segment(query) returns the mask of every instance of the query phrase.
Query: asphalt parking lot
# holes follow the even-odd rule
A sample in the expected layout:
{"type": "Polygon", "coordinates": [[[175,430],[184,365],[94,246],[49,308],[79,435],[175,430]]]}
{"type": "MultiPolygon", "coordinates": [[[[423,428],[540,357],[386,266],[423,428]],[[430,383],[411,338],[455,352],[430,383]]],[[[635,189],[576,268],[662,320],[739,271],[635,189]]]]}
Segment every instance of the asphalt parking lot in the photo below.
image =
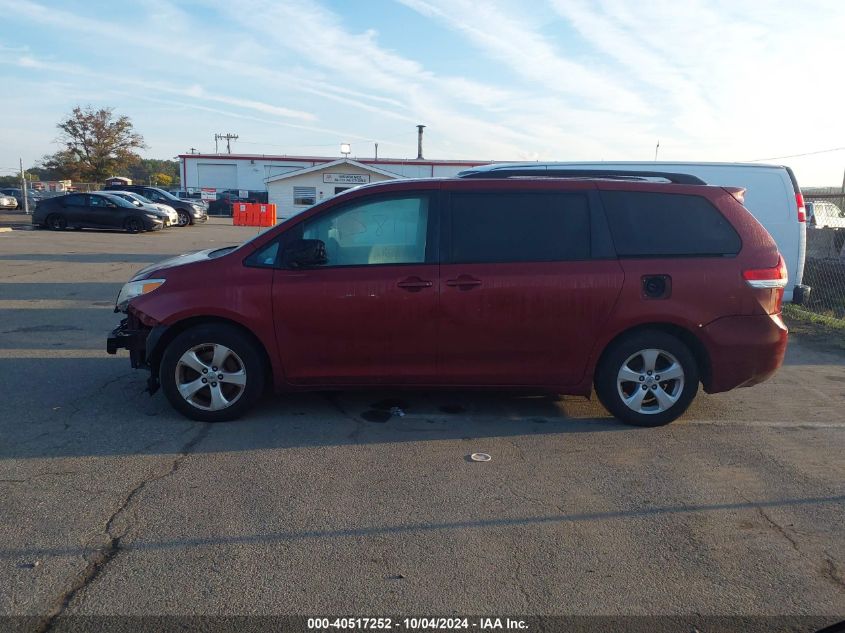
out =
{"type": "Polygon", "coordinates": [[[126,355],[107,356],[104,339],[119,319],[111,310],[120,285],[138,268],[183,251],[239,242],[257,232],[213,219],[206,225],[151,234],[29,231],[0,232],[0,363],[3,407],[0,413],[0,614],[42,616],[61,614],[418,614],[594,614],[813,615],[845,618],[845,358],[792,339],[785,366],[772,380],[755,388],[699,397],[682,420],[661,429],[630,428],[613,421],[598,404],[581,399],[495,393],[323,393],[268,398],[243,422],[210,425],[188,421],[173,412],[160,394],[143,394],[145,374],[131,369],[126,355]],[[407,415],[372,422],[393,405],[401,405],[407,415]],[[467,460],[477,450],[493,456],[487,464],[467,460]]]}

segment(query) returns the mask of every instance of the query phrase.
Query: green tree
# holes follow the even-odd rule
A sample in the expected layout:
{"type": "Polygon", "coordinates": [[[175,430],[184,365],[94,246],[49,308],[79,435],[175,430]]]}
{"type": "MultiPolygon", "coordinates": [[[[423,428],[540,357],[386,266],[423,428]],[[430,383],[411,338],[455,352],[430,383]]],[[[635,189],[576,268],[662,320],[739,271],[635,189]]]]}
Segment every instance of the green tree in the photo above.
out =
{"type": "Polygon", "coordinates": [[[52,155],[45,156],[41,163],[43,167],[60,178],[100,182],[126,168],[141,159],[135,151],[145,147],[143,137],[135,132],[131,120],[125,114],[116,118],[112,108],[101,108],[96,110],[90,106],[83,108],[77,106],[66,120],[60,122],[56,125],[62,133],[59,141],[65,148],[52,155]]]}
{"type": "Polygon", "coordinates": [[[149,183],[156,174],[163,174],[168,175],[171,179],[171,184],[178,184],[180,180],[180,162],[172,160],[150,159],[144,158],[135,163],[128,168],[126,175],[135,181],[145,183],[149,183]]]}

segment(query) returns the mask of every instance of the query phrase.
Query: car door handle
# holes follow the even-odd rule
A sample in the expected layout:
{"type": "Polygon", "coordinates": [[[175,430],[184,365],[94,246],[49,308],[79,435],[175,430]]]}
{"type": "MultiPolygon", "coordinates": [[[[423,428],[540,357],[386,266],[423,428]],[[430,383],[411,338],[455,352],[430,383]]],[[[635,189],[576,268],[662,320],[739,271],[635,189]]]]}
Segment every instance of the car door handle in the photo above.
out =
{"type": "Polygon", "coordinates": [[[434,282],[418,278],[420,277],[413,276],[402,280],[397,283],[397,286],[412,292],[421,290],[432,286],[434,282]]]}
{"type": "Polygon", "coordinates": [[[482,281],[471,276],[467,275],[460,275],[456,278],[447,280],[446,285],[451,287],[466,288],[470,288],[481,285],[482,281]]]}

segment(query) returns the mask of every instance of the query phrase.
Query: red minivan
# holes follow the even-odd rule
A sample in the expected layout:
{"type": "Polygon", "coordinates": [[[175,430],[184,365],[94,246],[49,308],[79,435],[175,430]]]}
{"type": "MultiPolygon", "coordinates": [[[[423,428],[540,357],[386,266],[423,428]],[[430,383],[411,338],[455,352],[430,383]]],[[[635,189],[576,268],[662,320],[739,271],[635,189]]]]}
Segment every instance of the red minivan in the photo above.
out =
{"type": "Polygon", "coordinates": [[[129,349],[133,367],[149,369],[151,393],[160,386],[173,407],[191,419],[206,421],[234,420],[255,404],[269,381],[277,391],[370,387],[531,389],[588,396],[593,388],[606,408],[623,422],[645,426],[669,424],[686,410],[699,386],[711,394],[765,381],[782,365],[788,334],[780,315],[787,270],[770,235],[741,204],[742,190],[709,186],[609,176],[597,178],[512,178],[403,180],[358,187],[323,202],[236,247],[220,248],[184,255],[142,269],[121,291],[116,309],[128,315],[108,339],[107,350],[129,349]]]}

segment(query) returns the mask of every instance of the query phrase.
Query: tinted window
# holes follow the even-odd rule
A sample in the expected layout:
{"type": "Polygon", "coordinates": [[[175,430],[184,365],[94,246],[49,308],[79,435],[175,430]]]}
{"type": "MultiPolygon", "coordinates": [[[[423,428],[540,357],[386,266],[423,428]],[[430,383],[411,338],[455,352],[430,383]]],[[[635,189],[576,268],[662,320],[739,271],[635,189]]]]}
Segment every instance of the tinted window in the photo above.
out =
{"type": "Polygon", "coordinates": [[[325,242],[330,265],[403,264],[424,262],[427,239],[429,200],[428,196],[407,196],[352,204],[341,209],[327,212],[305,222],[303,228],[303,239],[318,239],[325,242]]]}
{"type": "Polygon", "coordinates": [[[604,191],[601,195],[617,254],[621,257],[731,255],[738,253],[742,243],[737,233],[720,212],[705,198],[693,195],[644,192],[604,191]]]}
{"type": "Polygon", "coordinates": [[[574,193],[526,193],[456,193],[451,195],[451,261],[457,263],[515,262],[582,260],[590,257],[590,227],[588,202],[586,195],[574,193]]]}
{"type": "Polygon", "coordinates": [[[86,197],[83,195],[69,195],[64,198],[63,203],[66,206],[76,206],[81,207],[86,206],[86,197]]]}

